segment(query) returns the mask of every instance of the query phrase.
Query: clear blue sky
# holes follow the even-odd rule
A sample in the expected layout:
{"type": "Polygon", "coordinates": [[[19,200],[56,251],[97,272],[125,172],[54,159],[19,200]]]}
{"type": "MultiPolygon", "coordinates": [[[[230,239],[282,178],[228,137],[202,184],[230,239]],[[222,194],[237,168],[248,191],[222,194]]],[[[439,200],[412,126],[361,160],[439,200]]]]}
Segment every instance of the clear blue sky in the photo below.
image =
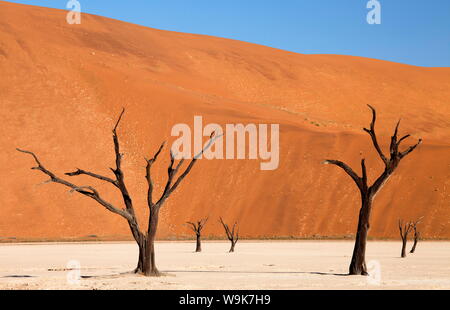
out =
{"type": "MultiPolygon", "coordinates": [[[[369,11],[366,7],[368,0],[170,0],[135,0],[129,1],[107,0],[80,0],[82,12],[95,14],[160,29],[192,33],[204,34],[241,40],[306,54],[340,54],[361,56],[387,60],[421,66],[450,67],[450,0],[380,0],[382,12],[382,25],[369,25],[366,21],[366,16],[369,11]]],[[[45,0],[9,1],[14,2],[65,9],[68,0],[45,0]]]]}

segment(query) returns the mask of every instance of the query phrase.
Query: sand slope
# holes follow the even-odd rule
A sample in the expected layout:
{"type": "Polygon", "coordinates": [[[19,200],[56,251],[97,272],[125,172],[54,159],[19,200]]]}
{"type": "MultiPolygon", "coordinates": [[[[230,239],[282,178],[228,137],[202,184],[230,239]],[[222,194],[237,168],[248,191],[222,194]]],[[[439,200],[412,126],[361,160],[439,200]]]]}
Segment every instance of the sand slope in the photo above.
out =
{"type": "MultiPolygon", "coordinates": [[[[223,234],[216,220],[220,215],[229,221],[240,220],[242,235],[249,237],[279,237],[344,236],[354,233],[360,199],[351,180],[339,168],[319,164],[326,158],[341,159],[358,168],[362,153],[366,158],[372,180],[382,167],[361,127],[369,125],[370,113],[365,104],[373,104],[379,111],[378,131],[385,147],[397,119],[403,117],[402,131],[424,139],[424,145],[406,159],[377,198],[370,235],[377,237],[397,237],[397,218],[411,219],[424,215],[423,236],[430,238],[450,238],[450,68],[424,68],[364,58],[332,55],[303,55],[233,40],[156,30],[101,17],[83,14],[82,25],[67,25],[63,11],[0,2],[0,120],[2,132],[0,139],[0,238],[68,238],[92,235],[115,238],[128,236],[128,229],[122,218],[110,214],[95,203],[54,184],[38,185],[46,180],[44,176],[28,169],[34,164],[31,159],[15,151],[16,146],[29,149],[39,154],[46,166],[62,174],[78,167],[107,175],[113,163],[111,128],[122,106],[128,108],[120,130],[127,182],[142,219],[147,210],[145,202],[144,156],[150,156],[163,140],[170,140],[170,130],[175,123],[193,124],[193,115],[202,115],[205,123],[281,123],[280,166],[278,170],[261,172],[257,160],[202,161],[164,208],[159,233],[160,238],[189,236],[189,231],[182,223],[209,215],[212,220],[204,232],[211,236],[223,234]]],[[[83,178],[73,179],[81,185],[92,183],[109,199],[120,205],[120,200],[113,188],[83,178]]],[[[160,184],[165,181],[168,153],[155,171],[155,180],[160,184]]]]}

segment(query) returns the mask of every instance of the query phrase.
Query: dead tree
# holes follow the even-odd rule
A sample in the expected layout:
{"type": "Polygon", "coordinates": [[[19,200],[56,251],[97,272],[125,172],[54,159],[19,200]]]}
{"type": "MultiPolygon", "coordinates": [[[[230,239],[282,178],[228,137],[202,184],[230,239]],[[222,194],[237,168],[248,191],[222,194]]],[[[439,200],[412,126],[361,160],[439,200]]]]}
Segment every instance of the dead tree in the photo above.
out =
{"type": "Polygon", "coordinates": [[[396,126],[390,144],[390,154],[389,158],[385,156],[381,148],[378,143],[375,131],[376,113],[375,109],[369,105],[369,107],[372,111],[372,119],[370,129],[364,128],[364,131],[370,135],[373,145],[384,164],[384,170],[371,186],[368,183],[365,159],[361,159],[361,165],[362,175],[360,176],[351,168],[343,162],[335,160],[326,160],[323,164],[333,164],[343,169],[352,179],[356,184],[360,192],[361,198],[361,207],[359,215],[356,239],[349,271],[349,275],[368,275],[365,260],[365,255],[367,236],[370,225],[370,216],[372,208],[372,203],[376,195],[393,173],[398,166],[401,160],[417,148],[421,143],[421,139],[414,145],[409,147],[403,151],[398,150],[403,141],[411,136],[408,134],[398,139],[399,120],[396,126]]]}
{"type": "Polygon", "coordinates": [[[406,257],[406,251],[407,239],[410,232],[413,228],[413,223],[410,222],[404,223],[403,220],[399,220],[399,224],[398,222],[400,234],[402,241],[402,245],[401,256],[402,258],[406,257]]]}
{"type": "Polygon", "coordinates": [[[81,169],[64,174],[71,177],[74,176],[84,175],[109,183],[114,187],[120,191],[123,201],[123,207],[120,208],[105,200],[95,188],[91,186],[84,186],[76,185],[61,178],[46,168],[44,166],[33,152],[17,149],[20,152],[28,154],[32,156],[36,162],[37,166],[31,169],[40,171],[51,178],[46,182],[51,182],[60,184],[70,188],[70,192],[77,192],[94,200],[111,212],[123,217],[127,222],[133,237],[137,243],[139,248],[139,255],[138,262],[135,272],[148,276],[159,276],[160,274],[156,267],[155,260],[155,252],[154,243],[157,230],[159,213],[161,208],[170,196],[177,189],[180,184],[191,171],[200,156],[206,149],[210,147],[213,141],[214,133],[211,136],[209,142],[201,152],[193,157],[189,163],[182,170],[181,168],[185,160],[181,159],[175,165],[175,156],[170,151],[170,163],[168,169],[168,178],[161,196],[155,202],[153,198],[154,186],[151,175],[151,168],[163,149],[165,143],[162,143],[158,150],[151,159],[146,159],[146,179],[148,184],[147,197],[147,203],[149,210],[149,214],[147,231],[141,230],[135,212],[133,203],[124,180],[124,173],[122,169],[122,162],[123,154],[121,153],[117,129],[126,109],[123,109],[112,131],[115,154],[115,168],[110,168],[114,174],[113,178],[101,175],[81,169]]]}
{"type": "Polygon", "coordinates": [[[226,233],[228,239],[231,243],[231,247],[229,251],[230,253],[234,252],[235,246],[239,239],[239,229],[238,224],[236,221],[234,224],[231,230],[230,230],[229,226],[225,223],[224,222],[222,218],[220,216],[220,221],[226,233]]]}
{"type": "Polygon", "coordinates": [[[420,232],[418,230],[417,226],[421,221],[424,218],[422,217],[420,218],[414,222],[413,221],[414,238],[414,242],[412,247],[410,251],[410,253],[415,253],[415,252],[417,245],[418,242],[420,238],[420,232]]]}
{"type": "Polygon", "coordinates": [[[201,233],[204,227],[208,220],[208,218],[204,218],[204,219],[198,221],[194,223],[195,222],[187,222],[187,223],[192,230],[193,230],[196,235],[196,248],[195,252],[200,252],[202,251],[201,244],[201,233]]]}

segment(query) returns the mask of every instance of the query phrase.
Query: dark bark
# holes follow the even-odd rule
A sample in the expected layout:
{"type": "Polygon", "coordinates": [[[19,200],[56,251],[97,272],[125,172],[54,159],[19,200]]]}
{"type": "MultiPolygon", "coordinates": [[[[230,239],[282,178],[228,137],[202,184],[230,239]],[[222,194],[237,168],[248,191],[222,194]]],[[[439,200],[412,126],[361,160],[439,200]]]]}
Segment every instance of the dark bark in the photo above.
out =
{"type": "Polygon", "coordinates": [[[144,262],[146,259],[145,255],[146,253],[146,242],[143,241],[138,243],[139,254],[138,259],[138,263],[136,269],[133,271],[136,273],[143,273],[144,266],[144,262]]]}
{"type": "Polygon", "coordinates": [[[404,224],[402,220],[399,220],[399,229],[402,242],[401,257],[404,258],[406,257],[406,253],[407,239],[410,232],[413,228],[413,223],[409,222],[408,222],[404,224]]]}
{"type": "Polygon", "coordinates": [[[368,233],[370,226],[369,222],[372,205],[372,199],[369,197],[362,197],[362,204],[359,215],[358,224],[355,243],[351,263],[349,269],[349,275],[368,275],[367,269],[365,261],[366,243],[368,233]]]}
{"type": "Polygon", "coordinates": [[[229,251],[229,253],[230,253],[234,252],[236,243],[238,242],[239,238],[239,228],[237,222],[235,222],[231,230],[228,225],[224,222],[222,218],[220,218],[220,222],[224,228],[226,235],[228,239],[231,243],[231,247],[229,251]]]}
{"type": "Polygon", "coordinates": [[[159,276],[160,274],[156,266],[155,255],[155,240],[158,222],[159,210],[154,209],[150,212],[148,228],[147,236],[143,238],[141,243],[139,245],[140,255],[137,269],[138,273],[148,276],[159,276]]]}
{"type": "Polygon", "coordinates": [[[36,162],[37,166],[31,169],[40,171],[50,177],[49,181],[63,185],[69,188],[71,192],[75,191],[94,200],[111,212],[121,216],[127,221],[131,232],[138,246],[139,250],[138,262],[135,272],[148,276],[156,276],[160,275],[155,262],[155,240],[157,229],[159,212],[164,203],[190,172],[201,154],[212,145],[215,133],[210,136],[209,142],[199,154],[195,155],[183,172],[177,177],[177,175],[185,160],[181,159],[175,167],[175,158],[171,152],[170,157],[170,165],[168,169],[168,179],[161,197],[154,203],[152,198],[153,190],[153,184],[150,171],[153,164],[163,149],[164,142],[160,147],[151,160],[146,160],[147,164],[146,169],[146,179],[148,183],[147,202],[149,209],[149,216],[147,232],[143,232],[140,228],[136,217],[132,200],[125,183],[122,167],[122,159],[123,155],[120,151],[120,147],[117,129],[125,111],[124,109],[118,119],[112,131],[115,155],[115,163],[116,167],[110,169],[114,173],[115,179],[80,169],[78,169],[74,172],[66,173],[67,176],[71,176],[85,175],[111,184],[119,190],[122,197],[124,208],[119,208],[107,201],[103,199],[97,190],[91,186],[78,186],[58,177],[52,172],[44,167],[34,153],[26,150],[16,149],[20,152],[28,154],[32,156],[36,162]]]}
{"type": "Polygon", "coordinates": [[[229,253],[233,253],[235,249],[236,242],[232,241],[231,242],[231,247],[229,251],[229,253]]]}
{"type": "Polygon", "coordinates": [[[196,248],[195,252],[200,252],[202,251],[201,244],[201,235],[197,235],[196,238],[196,248]]]}
{"type": "Polygon", "coordinates": [[[403,152],[399,151],[400,144],[411,135],[406,135],[398,140],[398,132],[400,121],[396,125],[393,136],[391,137],[390,150],[390,155],[388,159],[385,155],[378,143],[377,136],[375,131],[376,113],[375,109],[369,105],[372,112],[372,120],[370,125],[370,129],[364,128],[364,131],[370,135],[372,143],[380,158],[384,162],[385,169],[370,187],[368,183],[367,172],[365,163],[365,159],[361,159],[361,177],[349,166],[341,161],[333,160],[326,160],[323,164],[332,164],[341,168],[350,176],[357,186],[360,192],[361,198],[361,206],[359,214],[357,230],[355,244],[349,270],[349,275],[368,275],[365,260],[365,255],[367,238],[370,225],[370,217],[373,200],[379,191],[384,185],[396,169],[402,159],[414,150],[422,143],[421,139],[414,145],[409,147],[403,152]]]}
{"type": "Polygon", "coordinates": [[[410,253],[415,253],[416,248],[419,240],[420,238],[420,232],[418,230],[417,226],[421,221],[424,218],[422,217],[421,217],[413,223],[414,235],[414,242],[412,247],[410,251],[410,253]]]}
{"type": "Polygon", "coordinates": [[[404,258],[406,257],[406,251],[407,239],[403,239],[402,242],[402,244],[401,257],[404,258]]]}
{"type": "Polygon", "coordinates": [[[415,232],[414,237],[414,242],[412,247],[410,251],[410,253],[415,253],[416,248],[420,237],[420,233],[419,232],[415,232]]]}

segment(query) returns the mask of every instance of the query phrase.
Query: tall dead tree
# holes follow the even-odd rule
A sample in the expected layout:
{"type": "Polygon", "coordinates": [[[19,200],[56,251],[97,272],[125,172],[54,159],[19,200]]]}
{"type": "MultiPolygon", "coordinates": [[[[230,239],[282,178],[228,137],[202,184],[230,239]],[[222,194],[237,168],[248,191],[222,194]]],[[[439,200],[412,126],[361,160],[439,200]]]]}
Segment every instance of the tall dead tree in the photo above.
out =
{"type": "Polygon", "coordinates": [[[208,220],[208,218],[205,218],[196,222],[187,222],[187,223],[192,230],[193,230],[196,235],[196,248],[195,252],[200,252],[202,251],[201,244],[201,233],[204,227],[208,220]]]}
{"type": "Polygon", "coordinates": [[[31,169],[40,171],[51,178],[47,181],[60,184],[70,188],[70,192],[77,192],[94,200],[111,212],[121,216],[127,221],[134,239],[137,243],[139,248],[139,255],[138,262],[135,272],[148,276],[159,276],[160,274],[155,263],[155,251],[154,244],[157,228],[160,209],[171,195],[190,172],[203,152],[210,147],[213,141],[214,133],[210,137],[209,142],[201,152],[193,157],[187,166],[181,170],[181,168],[185,160],[181,159],[175,165],[175,156],[170,151],[170,163],[168,169],[168,177],[163,192],[155,202],[153,198],[153,194],[154,186],[151,175],[151,168],[163,149],[165,142],[161,144],[158,150],[151,159],[146,159],[146,179],[148,184],[147,197],[147,203],[149,210],[148,224],[146,232],[140,229],[133,203],[124,180],[124,173],[122,169],[122,162],[123,154],[121,153],[117,129],[126,109],[123,109],[114,127],[112,132],[115,154],[115,168],[110,168],[114,175],[114,178],[108,177],[84,170],[80,169],[64,174],[71,177],[82,175],[88,176],[108,183],[120,191],[123,201],[123,207],[120,208],[105,200],[95,188],[91,186],[82,186],[76,185],[61,178],[46,168],[34,153],[26,150],[16,149],[20,152],[32,155],[37,165],[31,169]]]}
{"type": "Polygon", "coordinates": [[[399,220],[398,224],[401,238],[402,242],[401,256],[402,258],[406,257],[406,251],[407,239],[410,232],[413,228],[413,223],[409,222],[404,223],[403,220],[399,220]]]}
{"type": "Polygon", "coordinates": [[[418,242],[420,238],[420,232],[418,230],[417,226],[421,221],[424,218],[422,217],[417,220],[413,222],[414,238],[414,242],[412,247],[410,251],[410,253],[415,253],[415,252],[417,245],[418,242]]]}
{"type": "Polygon", "coordinates": [[[343,169],[352,179],[356,184],[360,192],[361,198],[361,208],[359,214],[355,245],[349,270],[349,275],[368,275],[365,260],[365,256],[367,236],[370,225],[370,216],[372,208],[372,203],[376,195],[393,173],[398,166],[401,160],[417,148],[421,143],[421,139],[414,145],[409,147],[403,151],[399,150],[401,143],[411,136],[409,134],[398,139],[398,132],[400,121],[398,121],[391,139],[390,146],[390,155],[388,159],[385,155],[378,143],[375,131],[376,111],[373,107],[368,105],[372,112],[372,120],[370,125],[370,129],[364,128],[364,131],[370,135],[373,145],[379,156],[384,164],[384,170],[380,176],[376,179],[372,185],[368,184],[367,172],[365,163],[365,159],[361,159],[361,165],[362,175],[360,176],[349,166],[343,162],[335,160],[326,160],[323,164],[333,164],[343,169]]]}
{"type": "Polygon", "coordinates": [[[234,252],[235,246],[239,239],[239,229],[238,224],[236,221],[234,224],[231,230],[228,225],[224,222],[222,218],[220,216],[220,222],[224,228],[226,235],[228,239],[231,243],[231,247],[229,251],[230,253],[234,252]]]}

